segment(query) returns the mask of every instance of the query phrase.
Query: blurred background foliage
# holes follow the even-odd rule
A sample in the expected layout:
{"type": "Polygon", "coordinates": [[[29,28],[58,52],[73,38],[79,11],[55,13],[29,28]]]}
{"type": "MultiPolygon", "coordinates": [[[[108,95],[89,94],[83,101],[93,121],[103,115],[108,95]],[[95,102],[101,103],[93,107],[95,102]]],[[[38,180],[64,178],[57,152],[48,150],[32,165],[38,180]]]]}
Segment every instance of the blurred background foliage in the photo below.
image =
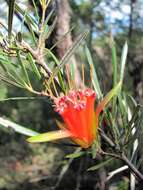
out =
{"type": "MultiPolygon", "coordinates": [[[[124,89],[128,95],[134,96],[136,103],[143,104],[143,57],[142,53],[143,49],[143,2],[140,0],[116,0],[110,1],[106,0],[52,0],[45,12],[46,16],[51,15],[44,29],[47,36],[47,32],[50,37],[45,38],[45,46],[43,50],[46,57],[46,62],[51,70],[58,62],[55,65],[55,59],[58,60],[62,59],[66,52],[78,35],[85,31],[89,31],[88,35],[86,39],[86,44],[90,51],[93,59],[93,63],[97,71],[100,85],[103,92],[107,92],[113,85],[113,76],[111,45],[111,32],[116,43],[117,59],[119,63],[124,42],[127,41],[129,50],[127,60],[124,82],[124,89]],[[51,53],[45,52],[46,47],[51,53]]],[[[65,155],[74,152],[74,147],[66,145],[63,146],[62,143],[49,143],[32,145],[27,143],[22,135],[17,134],[12,130],[1,127],[0,136],[0,189],[13,190],[22,190],[31,189],[35,190],[58,189],[84,190],[105,189],[102,180],[104,181],[105,173],[113,170],[122,166],[122,162],[113,160],[106,168],[99,168],[98,172],[94,171],[89,172],[85,171],[91,166],[101,161],[100,157],[94,160],[88,155],[83,157],[66,159],[65,155]]],[[[0,72],[3,77],[4,70],[10,73],[15,67],[14,79],[8,73],[9,79],[16,83],[13,87],[7,78],[4,80],[10,84],[3,83],[0,76],[0,115],[29,128],[42,132],[55,128],[54,120],[57,116],[54,112],[48,98],[34,96],[32,100],[31,98],[21,100],[7,99],[13,97],[30,97],[34,95],[24,89],[28,88],[23,81],[33,85],[35,90],[41,90],[45,79],[44,71],[41,68],[41,73],[37,72],[36,65],[28,54],[23,51],[17,52],[15,48],[19,48],[18,44],[13,44],[14,48],[12,52],[8,48],[6,38],[8,35],[7,27],[8,23],[8,5],[13,1],[2,0],[0,8],[0,41],[1,45],[0,56],[0,72]],[[22,60],[26,66],[24,69],[22,62],[20,70],[18,64],[22,60]],[[21,53],[19,58],[10,54],[17,54],[21,53]],[[5,67],[4,64],[11,64],[11,67],[5,67]],[[33,67],[35,72],[33,77],[33,67]],[[10,56],[4,56],[8,53],[10,56]],[[33,66],[31,69],[29,63],[33,66]],[[17,85],[22,88],[16,88],[17,85]],[[18,80],[22,82],[17,83],[18,80]]],[[[28,0],[16,0],[15,12],[13,17],[12,38],[16,38],[20,41],[21,37],[35,49],[39,35],[39,22],[42,18],[42,11],[40,1],[28,0]]],[[[85,47],[79,46],[70,60],[76,63],[76,80],[80,83],[80,69],[83,62],[85,65],[85,77],[87,85],[90,80],[88,62],[85,52],[85,47]]],[[[114,176],[108,183],[108,189],[113,190],[127,190],[129,186],[128,170],[114,176]]],[[[136,189],[143,189],[138,183],[136,189]]],[[[142,140],[140,140],[141,146],[142,144],[142,140]]],[[[140,162],[142,165],[142,158],[140,162]]],[[[143,166],[141,168],[143,173],[143,166]]]]}

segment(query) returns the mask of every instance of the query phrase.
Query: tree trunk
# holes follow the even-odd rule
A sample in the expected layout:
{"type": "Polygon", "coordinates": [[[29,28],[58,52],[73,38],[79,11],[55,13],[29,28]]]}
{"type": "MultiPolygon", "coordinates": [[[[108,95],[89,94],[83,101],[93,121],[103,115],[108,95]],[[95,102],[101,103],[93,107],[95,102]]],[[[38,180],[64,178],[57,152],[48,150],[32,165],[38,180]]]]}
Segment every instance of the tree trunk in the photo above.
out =
{"type": "MultiPolygon", "coordinates": [[[[67,50],[71,47],[73,43],[71,34],[70,29],[70,25],[71,15],[70,17],[71,11],[70,6],[68,0],[57,0],[57,9],[58,7],[57,14],[57,20],[56,31],[56,35],[57,41],[59,41],[61,40],[61,42],[58,43],[57,48],[57,53],[60,59],[64,56],[67,50]],[[60,39],[65,35],[64,39],[63,40],[60,39]]],[[[74,70],[75,68],[74,78],[76,82],[76,87],[79,87],[83,84],[82,83],[79,71],[77,67],[75,56],[73,55],[69,61],[72,65],[73,63],[74,70]]]]}

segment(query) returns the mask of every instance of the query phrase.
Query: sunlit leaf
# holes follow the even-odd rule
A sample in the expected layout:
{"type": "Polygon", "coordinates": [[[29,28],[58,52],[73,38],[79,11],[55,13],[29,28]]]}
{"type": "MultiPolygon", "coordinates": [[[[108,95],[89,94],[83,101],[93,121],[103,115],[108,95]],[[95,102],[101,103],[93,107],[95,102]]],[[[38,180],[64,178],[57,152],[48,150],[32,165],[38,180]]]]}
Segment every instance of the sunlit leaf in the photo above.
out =
{"type": "Polygon", "coordinates": [[[0,118],[0,125],[7,128],[11,128],[15,131],[21,134],[23,134],[27,136],[34,136],[39,134],[39,133],[35,131],[22,126],[13,122],[8,120],[1,117],[0,118]]]}
{"type": "Polygon", "coordinates": [[[111,46],[112,58],[113,72],[113,85],[114,87],[117,83],[117,59],[116,46],[113,38],[111,35],[111,46]]]}
{"type": "Polygon", "coordinates": [[[96,109],[96,114],[98,115],[103,109],[110,100],[116,95],[117,95],[117,94],[121,87],[121,82],[120,82],[108,93],[98,105],[96,109]]]}
{"type": "Polygon", "coordinates": [[[27,141],[32,143],[43,142],[55,141],[56,140],[70,137],[71,135],[68,131],[64,130],[56,130],[58,131],[54,131],[45,133],[32,137],[28,138],[27,141]]]}
{"type": "Polygon", "coordinates": [[[128,47],[127,42],[125,42],[123,49],[121,58],[121,62],[120,75],[120,81],[123,81],[125,68],[126,60],[127,59],[128,47]]]}
{"type": "Polygon", "coordinates": [[[95,68],[91,54],[87,46],[85,47],[85,51],[87,58],[90,68],[92,68],[92,72],[93,78],[91,79],[95,90],[99,98],[103,97],[102,96],[102,93],[100,87],[99,82],[95,68]]]}

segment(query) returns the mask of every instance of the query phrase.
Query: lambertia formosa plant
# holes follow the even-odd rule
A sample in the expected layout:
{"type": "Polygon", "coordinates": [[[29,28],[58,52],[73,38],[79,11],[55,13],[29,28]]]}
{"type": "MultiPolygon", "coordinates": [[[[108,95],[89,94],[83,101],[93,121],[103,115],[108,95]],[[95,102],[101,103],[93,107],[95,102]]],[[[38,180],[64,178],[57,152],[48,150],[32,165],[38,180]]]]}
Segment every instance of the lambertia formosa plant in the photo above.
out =
{"type": "MultiPolygon", "coordinates": [[[[7,36],[3,35],[3,32],[0,33],[1,40],[0,57],[0,80],[12,85],[28,91],[36,96],[45,97],[52,100],[54,110],[61,116],[62,120],[56,122],[59,129],[51,132],[42,133],[32,130],[0,117],[0,124],[4,127],[12,127],[15,131],[30,137],[26,140],[31,143],[46,142],[54,141],[67,138],[71,140],[74,144],[80,147],[80,153],[78,155],[88,154],[92,154],[93,159],[99,154],[103,156],[102,163],[91,167],[87,170],[95,170],[105,165],[107,165],[111,158],[121,160],[123,164],[120,171],[129,169],[133,180],[134,174],[138,181],[143,181],[143,175],[139,170],[141,162],[137,163],[136,159],[138,152],[138,143],[136,146],[135,142],[139,142],[142,132],[143,110],[130,95],[128,95],[124,89],[123,82],[125,70],[125,66],[128,49],[127,43],[124,44],[120,61],[120,64],[118,63],[115,43],[111,35],[110,41],[113,73],[113,83],[109,80],[110,84],[112,83],[112,88],[104,98],[103,92],[100,87],[95,67],[95,63],[89,50],[84,44],[83,50],[85,53],[89,69],[90,82],[89,87],[85,81],[85,76],[84,62],[81,69],[82,83],[79,87],[76,83],[77,79],[72,74],[77,72],[73,64],[70,59],[87,36],[87,32],[80,34],[60,61],[51,49],[45,46],[45,42],[50,36],[55,26],[56,20],[53,25],[47,27],[49,19],[51,18],[52,12],[45,18],[46,9],[50,1],[41,0],[40,4],[42,8],[42,20],[38,24],[28,12],[23,11],[15,1],[10,1],[9,8],[9,15],[8,26],[2,23],[0,23],[7,36]],[[14,33],[12,29],[13,17],[14,11],[21,15],[23,19],[21,29],[25,22],[29,28],[30,44],[25,40],[22,31],[14,33]],[[107,148],[102,147],[102,142],[107,144],[107,148]],[[110,110],[109,108],[107,104],[110,104],[110,110]],[[105,122],[106,128],[103,127],[105,122]],[[34,82],[31,78],[34,77],[34,82]]],[[[70,158],[78,157],[76,153],[66,156],[70,158]]],[[[11,97],[0,101],[15,99],[11,97]]],[[[108,180],[113,176],[110,174],[108,180]]],[[[119,170],[114,172],[118,174],[119,170]]]]}
{"type": "Polygon", "coordinates": [[[98,124],[99,116],[100,112],[104,109],[105,106],[116,93],[117,95],[117,93],[121,86],[120,82],[114,89],[110,91],[108,95],[98,104],[94,112],[94,105],[96,97],[96,92],[93,90],[89,88],[83,87],[85,89],[80,90],[76,90],[72,89],[67,92],[67,95],[63,95],[60,97],[50,97],[53,99],[54,103],[55,111],[57,111],[62,117],[64,121],[64,125],[59,122],[58,121],[58,125],[61,129],[62,130],[47,133],[32,137],[27,140],[30,142],[41,142],[55,140],[70,137],[75,143],[79,144],[82,148],[87,148],[92,145],[97,135],[98,124]]]}

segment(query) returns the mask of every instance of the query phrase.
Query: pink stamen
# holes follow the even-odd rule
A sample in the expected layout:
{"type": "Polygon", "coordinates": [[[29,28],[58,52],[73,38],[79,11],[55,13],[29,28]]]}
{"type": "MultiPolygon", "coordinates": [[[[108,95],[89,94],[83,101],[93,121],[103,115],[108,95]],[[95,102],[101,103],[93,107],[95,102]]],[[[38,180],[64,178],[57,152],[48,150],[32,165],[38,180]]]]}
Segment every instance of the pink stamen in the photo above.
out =
{"type": "Polygon", "coordinates": [[[66,108],[71,107],[77,110],[80,110],[85,108],[86,107],[86,103],[87,97],[95,97],[96,95],[94,91],[90,89],[86,89],[84,90],[72,91],[71,90],[67,96],[63,96],[59,98],[57,98],[55,102],[56,106],[55,107],[55,111],[60,112],[58,113],[63,113],[66,108]]]}

